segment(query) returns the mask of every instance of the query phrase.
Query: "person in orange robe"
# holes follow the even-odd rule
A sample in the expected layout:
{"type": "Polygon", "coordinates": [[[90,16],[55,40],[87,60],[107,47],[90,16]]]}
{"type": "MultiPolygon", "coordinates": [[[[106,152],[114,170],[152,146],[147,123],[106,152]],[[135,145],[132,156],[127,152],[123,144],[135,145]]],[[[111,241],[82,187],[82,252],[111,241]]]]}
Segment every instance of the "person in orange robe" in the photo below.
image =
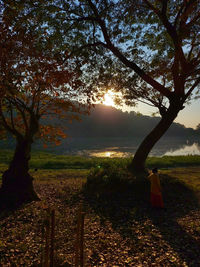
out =
{"type": "Polygon", "coordinates": [[[152,171],[152,172],[148,177],[151,183],[151,203],[152,207],[164,208],[164,206],[162,196],[161,190],[160,181],[158,173],[158,169],[156,168],[155,167],[152,171]]]}

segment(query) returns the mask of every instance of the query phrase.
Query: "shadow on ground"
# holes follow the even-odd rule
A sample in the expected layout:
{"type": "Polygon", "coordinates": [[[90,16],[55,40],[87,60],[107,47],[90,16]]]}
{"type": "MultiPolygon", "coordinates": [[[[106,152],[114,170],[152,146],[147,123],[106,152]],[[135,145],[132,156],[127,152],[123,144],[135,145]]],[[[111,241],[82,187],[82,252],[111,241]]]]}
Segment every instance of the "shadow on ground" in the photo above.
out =
{"type": "MultiPolygon", "coordinates": [[[[167,175],[162,175],[161,177],[163,189],[163,196],[166,210],[153,210],[149,203],[150,192],[149,191],[149,182],[144,180],[134,182],[130,184],[119,186],[118,184],[118,188],[110,188],[107,190],[98,187],[90,188],[86,187],[84,192],[85,200],[94,211],[94,212],[99,215],[103,225],[106,220],[108,220],[112,223],[112,227],[121,234],[124,238],[128,238],[138,249],[147,249],[147,255],[152,253],[152,248],[145,245],[145,243],[141,244],[141,240],[146,235],[150,235],[154,243],[152,246],[157,246],[157,252],[160,249],[164,249],[166,243],[187,266],[200,266],[200,261],[199,257],[200,245],[198,242],[178,221],[187,215],[190,216],[191,212],[199,211],[199,203],[193,191],[175,178],[167,175]],[[160,235],[160,239],[157,235],[153,236],[156,229],[160,235]],[[141,232],[138,229],[137,225],[142,225],[141,232]],[[159,243],[161,238],[163,242],[159,243]],[[147,221],[152,223],[146,223],[147,221]]],[[[172,266],[177,266],[176,264],[172,266]]]]}

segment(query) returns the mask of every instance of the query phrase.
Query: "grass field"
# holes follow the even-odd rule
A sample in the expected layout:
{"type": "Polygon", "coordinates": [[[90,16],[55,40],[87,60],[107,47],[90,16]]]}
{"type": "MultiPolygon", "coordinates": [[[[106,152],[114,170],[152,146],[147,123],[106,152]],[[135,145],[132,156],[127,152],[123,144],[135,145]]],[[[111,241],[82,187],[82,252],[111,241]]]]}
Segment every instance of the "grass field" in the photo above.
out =
{"type": "MultiPolygon", "coordinates": [[[[116,186],[102,187],[94,184],[91,188],[85,187],[87,176],[91,171],[92,166],[94,171],[96,166],[106,169],[125,166],[130,159],[106,159],[59,156],[43,153],[33,153],[30,172],[34,177],[34,187],[40,197],[41,201],[28,204],[13,212],[4,213],[0,214],[0,266],[40,266],[41,253],[43,249],[43,228],[47,215],[48,208],[54,208],[56,212],[55,258],[56,266],[74,266],[74,248],[76,235],[77,217],[80,201],[83,201],[85,216],[84,242],[85,266],[108,266],[200,266],[200,259],[199,255],[200,247],[200,169],[199,163],[200,158],[196,156],[178,157],[150,158],[148,162],[148,167],[157,166],[161,168],[160,173],[163,195],[166,210],[153,210],[149,204],[149,184],[147,180],[126,184],[126,179],[116,180],[116,186]]],[[[1,171],[6,168],[12,152],[0,153],[1,171]]],[[[107,181],[104,175],[105,186],[107,181]]]]}
{"type": "MultiPolygon", "coordinates": [[[[63,155],[58,155],[50,153],[43,152],[37,151],[32,152],[32,157],[30,161],[30,168],[35,169],[35,168],[40,169],[89,169],[97,166],[106,167],[110,165],[116,165],[120,167],[124,167],[131,162],[131,158],[102,158],[73,156],[63,155]]],[[[200,156],[194,155],[196,156],[190,155],[186,156],[173,156],[153,157],[149,157],[147,161],[147,167],[150,168],[157,166],[159,168],[165,168],[195,166],[200,166],[200,156]]],[[[8,164],[12,158],[13,151],[9,150],[0,150],[0,168],[5,169],[8,164]]]]}

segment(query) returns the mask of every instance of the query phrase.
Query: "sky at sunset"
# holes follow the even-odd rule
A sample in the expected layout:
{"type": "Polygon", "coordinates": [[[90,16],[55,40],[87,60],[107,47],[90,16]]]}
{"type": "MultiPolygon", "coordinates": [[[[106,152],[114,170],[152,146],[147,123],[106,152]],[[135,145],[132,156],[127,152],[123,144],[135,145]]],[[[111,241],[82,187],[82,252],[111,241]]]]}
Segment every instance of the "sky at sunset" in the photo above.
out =
{"type": "MultiPolygon", "coordinates": [[[[192,100],[194,101],[190,104],[186,104],[184,110],[180,111],[175,121],[186,126],[186,127],[190,127],[195,129],[198,124],[200,124],[200,116],[199,118],[200,110],[200,101],[198,100],[192,100]]],[[[142,103],[138,103],[136,107],[132,107],[132,108],[126,106],[121,109],[124,111],[133,111],[138,112],[144,115],[152,116],[152,114],[158,111],[158,109],[142,103]]],[[[114,103],[113,97],[114,93],[112,91],[108,91],[108,93],[104,95],[104,99],[103,104],[116,107],[114,103]]]]}
{"type": "MultiPolygon", "coordinates": [[[[189,105],[185,105],[185,109],[184,109],[181,111],[179,113],[175,121],[176,122],[180,123],[188,127],[196,128],[196,127],[200,122],[200,101],[198,100],[194,101],[193,102],[193,103],[189,105]]],[[[158,109],[154,108],[153,108],[147,105],[141,103],[139,104],[138,104],[136,108],[133,108],[134,111],[137,111],[145,115],[147,115],[152,116],[150,115],[158,109]]]]}
{"type": "Polygon", "coordinates": [[[200,115],[199,117],[200,111],[200,101],[198,100],[197,100],[192,103],[194,104],[186,105],[186,106],[184,110],[180,111],[180,112],[176,120],[176,122],[178,122],[185,125],[187,127],[197,128],[196,127],[199,123],[200,125],[200,115]]]}

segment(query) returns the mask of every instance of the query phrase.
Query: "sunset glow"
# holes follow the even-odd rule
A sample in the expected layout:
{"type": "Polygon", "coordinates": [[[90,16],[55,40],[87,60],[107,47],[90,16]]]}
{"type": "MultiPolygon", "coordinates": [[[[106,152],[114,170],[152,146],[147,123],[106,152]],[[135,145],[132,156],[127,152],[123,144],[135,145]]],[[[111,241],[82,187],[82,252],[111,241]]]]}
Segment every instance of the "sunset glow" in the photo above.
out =
{"type": "MultiPolygon", "coordinates": [[[[137,106],[133,107],[125,105],[121,105],[121,106],[116,105],[114,100],[116,96],[118,97],[122,97],[120,93],[116,93],[114,90],[110,89],[104,94],[103,99],[101,102],[96,102],[96,104],[102,103],[103,104],[107,106],[111,106],[119,109],[123,111],[124,112],[128,112],[133,111],[137,113],[138,112],[145,116],[152,116],[152,113],[158,112],[157,108],[149,106],[143,103],[138,102],[137,106]]],[[[193,101],[193,105],[190,106],[190,109],[183,109],[178,115],[175,121],[176,122],[185,125],[186,127],[190,127],[194,128],[200,123],[199,121],[199,117],[195,115],[198,114],[199,110],[199,104],[198,100],[194,100],[196,101],[193,101]]]]}
{"type": "Polygon", "coordinates": [[[111,91],[109,91],[104,95],[104,99],[103,104],[109,106],[115,106],[114,99],[113,100],[114,96],[114,93],[111,91]]]}
{"type": "Polygon", "coordinates": [[[112,91],[108,91],[104,96],[104,99],[103,104],[107,106],[115,106],[114,99],[114,93],[112,91]]]}

